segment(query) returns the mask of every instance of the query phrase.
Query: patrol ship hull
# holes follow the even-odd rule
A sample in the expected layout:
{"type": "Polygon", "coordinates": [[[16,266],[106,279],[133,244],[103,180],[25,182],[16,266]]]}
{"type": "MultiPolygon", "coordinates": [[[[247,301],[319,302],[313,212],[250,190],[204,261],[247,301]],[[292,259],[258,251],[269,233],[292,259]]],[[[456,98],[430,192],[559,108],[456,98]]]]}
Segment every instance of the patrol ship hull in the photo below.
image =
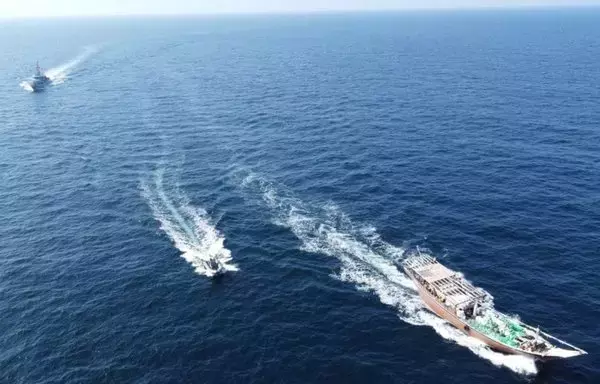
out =
{"type": "Polygon", "coordinates": [[[35,77],[29,84],[30,87],[33,92],[42,92],[51,81],[47,76],[44,76],[39,78],[35,77]]]}
{"type": "Polygon", "coordinates": [[[28,85],[32,92],[41,92],[51,83],[51,79],[43,72],[38,63],[36,63],[36,70],[35,74],[31,80],[27,82],[27,86],[28,85]]]}

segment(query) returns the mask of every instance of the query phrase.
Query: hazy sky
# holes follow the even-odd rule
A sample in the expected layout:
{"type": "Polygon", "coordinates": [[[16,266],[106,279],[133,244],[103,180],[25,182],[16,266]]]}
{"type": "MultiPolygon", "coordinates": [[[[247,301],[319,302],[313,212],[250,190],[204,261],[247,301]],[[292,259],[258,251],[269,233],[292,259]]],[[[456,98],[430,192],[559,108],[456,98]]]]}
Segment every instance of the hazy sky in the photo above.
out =
{"type": "Polygon", "coordinates": [[[89,15],[157,14],[235,13],[292,12],[332,11],[351,10],[411,9],[420,8],[463,8],[509,6],[580,5],[600,5],[600,0],[0,0],[0,18],[31,17],[43,17],[89,15]]]}

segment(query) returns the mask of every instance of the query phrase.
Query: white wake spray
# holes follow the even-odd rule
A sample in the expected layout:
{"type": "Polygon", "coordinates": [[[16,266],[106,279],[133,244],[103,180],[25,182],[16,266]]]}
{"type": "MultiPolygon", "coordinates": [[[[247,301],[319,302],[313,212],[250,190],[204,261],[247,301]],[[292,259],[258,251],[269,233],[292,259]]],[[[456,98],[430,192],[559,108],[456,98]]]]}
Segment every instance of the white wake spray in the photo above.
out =
{"type": "Polygon", "coordinates": [[[51,80],[53,85],[62,84],[68,77],[79,65],[85,61],[91,56],[98,51],[99,48],[95,46],[90,46],[84,48],[82,52],[74,58],[58,66],[49,69],[45,71],[46,76],[48,76],[51,80]]]}
{"type": "Polygon", "coordinates": [[[34,92],[34,90],[30,83],[31,82],[26,81],[22,81],[19,85],[25,90],[28,92],[34,92]]]}
{"type": "Polygon", "coordinates": [[[210,268],[207,263],[210,259],[217,260],[226,271],[238,271],[237,266],[231,263],[231,253],[224,245],[224,236],[216,229],[207,213],[204,209],[192,206],[187,197],[174,188],[164,188],[164,169],[155,171],[152,180],[143,181],[141,185],[143,196],[148,203],[156,220],[160,222],[160,227],[172,241],[177,249],[182,252],[181,256],[193,266],[197,274],[208,276],[213,276],[216,271],[210,268]]]}
{"type": "Polygon", "coordinates": [[[264,201],[273,212],[275,224],[289,228],[302,243],[305,250],[324,254],[335,257],[340,261],[341,267],[337,278],[355,285],[358,289],[374,292],[382,303],[397,308],[399,316],[402,320],[413,325],[430,326],[441,336],[469,349],[477,355],[488,360],[496,366],[504,366],[518,373],[532,375],[538,373],[533,359],[521,356],[510,356],[495,352],[476,339],[467,336],[442,319],[427,311],[419,297],[411,280],[397,268],[394,262],[403,257],[405,250],[383,241],[372,227],[357,226],[342,212],[335,206],[331,204],[320,206],[307,204],[292,196],[276,189],[273,184],[251,172],[242,180],[242,187],[259,193],[264,201]]]}

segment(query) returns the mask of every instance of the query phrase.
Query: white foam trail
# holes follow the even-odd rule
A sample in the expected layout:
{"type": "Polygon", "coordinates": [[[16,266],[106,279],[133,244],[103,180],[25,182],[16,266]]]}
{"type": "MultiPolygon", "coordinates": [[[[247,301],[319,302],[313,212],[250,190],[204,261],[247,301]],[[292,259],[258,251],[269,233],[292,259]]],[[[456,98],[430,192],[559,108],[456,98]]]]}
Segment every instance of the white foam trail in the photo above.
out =
{"type": "Polygon", "coordinates": [[[228,271],[238,271],[237,265],[231,263],[231,253],[224,245],[224,236],[215,228],[205,210],[191,205],[186,196],[174,190],[166,190],[164,186],[164,170],[159,170],[154,173],[154,179],[150,182],[146,181],[142,182],[142,194],[151,208],[154,216],[161,224],[161,228],[169,237],[177,248],[182,252],[181,256],[193,266],[196,273],[210,277],[214,275],[215,271],[207,266],[206,262],[211,259],[216,259],[228,271]]]}
{"type": "Polygon", "coordinates": [[[441,336],[469,349],[477,355],[488,360],[496,366],[504,366],[520,374],[532,375],[538,373],[533,359],[521,356],[510,356],[495,352],[476,339],[467,336],[440,318],[427,311],[419,297],[411,280],[397,268],[394,262],[403,257],[405,249],[383,242],[373,227],[357,226],[335,206],[331,204],[321,206],[309,205],[290,195],[276,189],[270,182],[250,172],[242,181],[243,188],[258,190],[263,200],[274,212],[276,224],[289,228],[302,243],[305,250],[324,254],[335,257],[342,263],[337,278],[355,285],[358,289],[374,292],[384,304],[397,308],[399,316],[402,320],[413,325],[430,326],[441,336]]]}
{"type": "Polygon", "coordinates": [[[97,52],[99,48],[94,46],[84,47],[84,50],[74,58],[65,63],[53,68],[46,70],[45,73],[51,80],[53,85],[61,84],[67,79],[69,74],[73,72],[74,69],[86,60],[92,55],[97,52]]]}

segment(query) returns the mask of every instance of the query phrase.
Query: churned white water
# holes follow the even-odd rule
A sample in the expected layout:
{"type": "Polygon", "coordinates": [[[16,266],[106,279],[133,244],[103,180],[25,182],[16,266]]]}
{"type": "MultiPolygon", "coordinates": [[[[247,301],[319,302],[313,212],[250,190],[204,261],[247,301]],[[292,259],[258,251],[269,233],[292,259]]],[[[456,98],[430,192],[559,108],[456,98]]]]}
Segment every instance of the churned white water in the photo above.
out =
{"type": "Polygon", "coordinates": [[[68,77],[76,68],[99,50],[99,47],[95,46],[88,46],[83,49],[77,56],[55,67],[49,69],[44,72],[51,80],[54,85],[60,84],[64,82],[68,77]]]}
{"type": "Polygon", "coordinates": [[[171,240],[177,249],[181,251],[181,256],[193,266],[196,273],[207,276],[213,276],[216,272],[205,263],[211,259],[216,260],[223,266],[226,271],[237,271],[238,267],[232,263],[231,251],[224,246],[225,237],[217,229],[206,211],[202,208],[192,205],[186,195],[175,187],[170,185],[165,185],[164,178],[164,168],[155,171],[151,180],[142,181],[142,194],[150,207],[156,220],[160,222],[160,227],[171,240]]]}

